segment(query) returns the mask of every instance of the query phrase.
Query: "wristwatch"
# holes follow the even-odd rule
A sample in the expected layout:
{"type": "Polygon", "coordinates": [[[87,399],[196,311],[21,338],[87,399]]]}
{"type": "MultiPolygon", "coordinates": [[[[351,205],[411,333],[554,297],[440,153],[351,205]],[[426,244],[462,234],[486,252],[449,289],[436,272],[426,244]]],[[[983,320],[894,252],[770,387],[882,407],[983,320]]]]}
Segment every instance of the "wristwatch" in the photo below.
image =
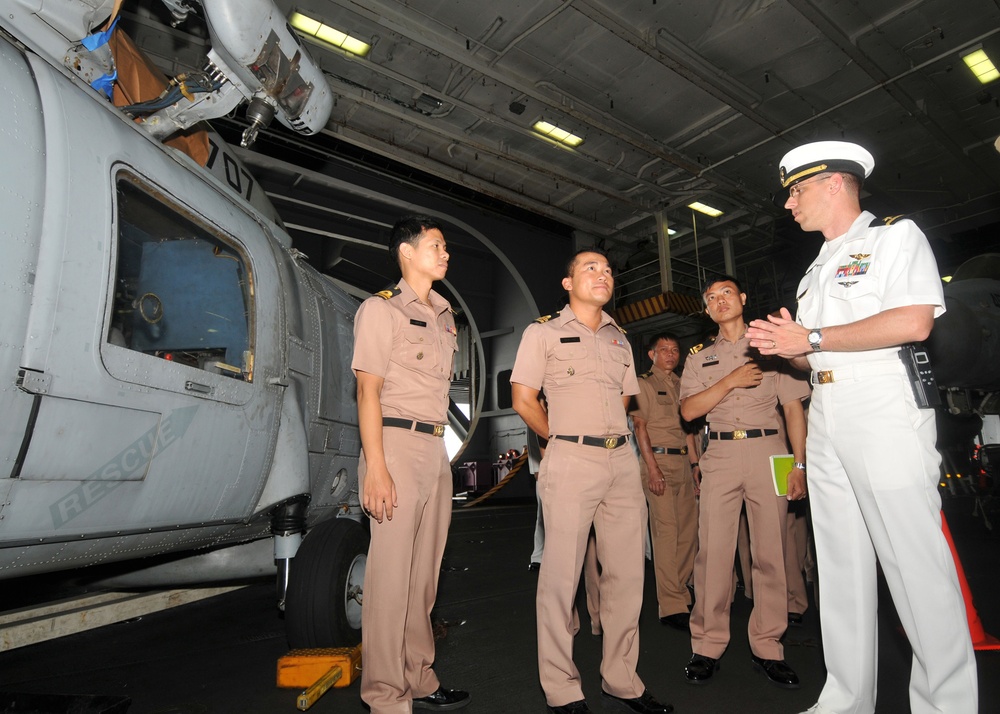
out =
{"type": "Polygon", "coordinates": [[[806,464],[803,462],[793,462],[793,468],[798,469],[804,471],[806,470],[806,464]]]}
{"type": "Polygon", "coordinates": [[[818,352],[822,350],[821,346],[822,336],[822,331],[819,329],[814,329],[808,332],[807,339],[809,344],[814,352],[818,352]]]}

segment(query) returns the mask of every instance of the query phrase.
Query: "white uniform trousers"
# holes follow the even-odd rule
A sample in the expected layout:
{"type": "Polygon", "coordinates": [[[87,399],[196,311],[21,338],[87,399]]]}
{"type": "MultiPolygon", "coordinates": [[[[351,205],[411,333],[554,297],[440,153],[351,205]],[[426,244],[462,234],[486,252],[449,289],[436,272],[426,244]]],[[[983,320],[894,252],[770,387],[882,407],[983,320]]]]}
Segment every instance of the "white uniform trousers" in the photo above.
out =
{"type": "Polygon", "coordinates": [[[934,412],[917,409],[901,364],[898,374],[850,378],[816,386],[812,397],[807,447],[808,477],[818,569],[822,634],[828,676],[816,709],[837,714],[871,714],[875,711],[877,671],[877,560],[881,565],[898,614],[913,650],[909,695],[912,714],[976,714],[978,701],[976,665],[954,562],[941,528],[938,485],[940,457],[935,448],[934,412]]]}

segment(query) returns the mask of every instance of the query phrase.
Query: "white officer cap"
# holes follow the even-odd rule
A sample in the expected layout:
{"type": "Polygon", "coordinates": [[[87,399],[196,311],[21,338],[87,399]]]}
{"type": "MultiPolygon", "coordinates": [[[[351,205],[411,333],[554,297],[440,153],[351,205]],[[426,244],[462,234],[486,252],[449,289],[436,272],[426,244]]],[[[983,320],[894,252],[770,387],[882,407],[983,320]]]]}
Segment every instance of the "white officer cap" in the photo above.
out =
{"type": "Polygon", "coordinates": [[[874,167],[875,162],[871,153],[860,145],[848,142],[834,141],[821,141],[803,145],[791,150],[781,159],[779,171],[782,188],[787,188],[816,174],[827,172],[839,172],[853,174],[862,180],[870,175],[874,167]]]}

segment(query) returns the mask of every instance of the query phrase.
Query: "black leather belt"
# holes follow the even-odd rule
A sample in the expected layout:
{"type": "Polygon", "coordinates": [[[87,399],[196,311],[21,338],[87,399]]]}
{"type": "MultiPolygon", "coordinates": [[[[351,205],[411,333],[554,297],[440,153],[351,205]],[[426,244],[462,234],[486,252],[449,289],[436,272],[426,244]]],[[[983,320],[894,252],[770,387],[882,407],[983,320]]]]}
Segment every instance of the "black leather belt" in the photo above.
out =
{"type": "Polygon", "coordinates": [[[584,444],[582,445],[595,446],[610,449],[614,449],[627,443],[629,438],[628,433],[627,435],[608,437],[583,436],[567,435],[556,435],[552,438],[584,444]]]}
{"type": "Polygon", "coordinates": [[[767,436],[778,435],[778,429],[750,429],[748,430],[737,430],[730,432],[709,432],[709,438],[715,440],[739,440],[767,436]]]}
{"type": "Polygon", "coordinates": [[[686,455],[688,452],[687,447],[675,448],[671,448],[656,446],[652,446],[651,449],[654,454],[679,455],[686,455]]]}
{"type": "Polygon", "coordinates": [[[443,437],[445,433],[445,426],[399,418],[389,417],[383,417],[382,423],[384,427],[392,427],[405,429],[432,435],[438,437],[443,437]]]}

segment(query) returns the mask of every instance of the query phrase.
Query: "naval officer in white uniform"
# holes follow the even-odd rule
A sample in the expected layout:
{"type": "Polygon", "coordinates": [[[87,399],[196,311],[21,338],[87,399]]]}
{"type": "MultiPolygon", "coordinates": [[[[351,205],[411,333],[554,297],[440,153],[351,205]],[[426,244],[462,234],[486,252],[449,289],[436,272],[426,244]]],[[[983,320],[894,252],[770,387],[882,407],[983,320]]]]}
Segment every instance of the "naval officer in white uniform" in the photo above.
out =
{"type": "Polygon", "coordinates": [[[942,532],[938,489],[940,457],[935,448],[936,431],[933,409],[919,408],[899,354],[901,345],[925,340],[945,303],[934,256],[923,233],[908,219],[887,225],[859,207],[860,185],[874,167],[873,155],[857,144],[836,141],[806,144],[786,153],[780,164],[782,186],[790,191],[785,205],[804,231],[820,231],[826,241],[797,288],[797,320],[783,307],[780,318],[753,321],[747,334],[762,353],[785,356],[802,369],[810,369],[814,387],[808,423],[807,462],[820,591],[820,614],[828,678],[816,704],[808,711],[818,714],[873,714],[876,700],[877,632],[876,561],[881,565],[896,609],[913,650],[909,695],[912,714],[977,714],[978,706],[976,665],[954,561],[942,532]]]}

